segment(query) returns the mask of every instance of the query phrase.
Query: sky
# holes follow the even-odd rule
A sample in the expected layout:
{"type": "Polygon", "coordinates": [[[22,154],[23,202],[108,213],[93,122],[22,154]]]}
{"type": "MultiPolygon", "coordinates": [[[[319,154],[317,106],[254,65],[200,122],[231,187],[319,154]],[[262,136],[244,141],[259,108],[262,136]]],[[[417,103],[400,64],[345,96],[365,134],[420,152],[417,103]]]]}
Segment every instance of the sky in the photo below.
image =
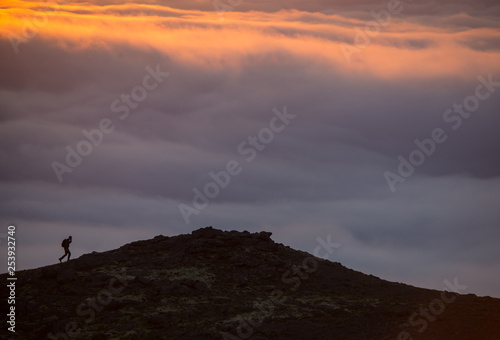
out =
{"type": "Polygon", "coordinates": [[[420,287],[444,290],[446,280],[467,286],[466,293],[500,298],[500,159],[497,152],[500,147],[500,7],[495,0],[467,1],[279,0],[95,1],[31,1],[5,0],[0,5],[0,248],[2,258],[7,255],[7,226],[15,225],[17,270],[54,264],[63,253],[60,240],[72,234],[72,259],[93,251],[106,251],[137,240],[188,233],[205,226],[226,230],[271,231],[276,242],[321,256],[367,274],[420,287]],[[317,248],[328,243],[340,244],[334,249],[317,248]]]}

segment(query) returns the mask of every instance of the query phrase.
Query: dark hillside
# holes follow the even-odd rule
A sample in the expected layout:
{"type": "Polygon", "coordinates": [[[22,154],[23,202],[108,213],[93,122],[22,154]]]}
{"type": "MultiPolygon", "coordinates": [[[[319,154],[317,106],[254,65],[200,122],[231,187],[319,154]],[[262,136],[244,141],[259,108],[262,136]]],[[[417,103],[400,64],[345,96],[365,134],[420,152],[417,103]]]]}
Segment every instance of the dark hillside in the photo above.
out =
{"type": "MultiPolygon", "coordinates": [[[[189,234],[172,237],[158,236],[150,240],[134,242],[112,251],[87,254],[72,261],[17,273],[16,334],[6,331],[5,312],[2,333],[11,339],[266,339],[469,339],[500,340],[500,300],[417,288],[402,284],[389,282],[351,270],[339,264],[320,259],[272,241],[269,233],[228,232],[207,227],[189,234]]],[[[1,300],[2,312],[9,309],[5,298],[1,300]]],[[[2,282],[7,282],[6,275],[1,275],[2,282]]]]}

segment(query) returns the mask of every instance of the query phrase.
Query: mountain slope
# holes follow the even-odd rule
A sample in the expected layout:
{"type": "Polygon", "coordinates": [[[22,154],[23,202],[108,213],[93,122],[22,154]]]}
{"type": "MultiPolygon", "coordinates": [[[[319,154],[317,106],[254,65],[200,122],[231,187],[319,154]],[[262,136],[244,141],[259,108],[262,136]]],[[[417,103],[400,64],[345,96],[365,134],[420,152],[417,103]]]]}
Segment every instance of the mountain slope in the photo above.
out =
{"type": "MultiPolygon", "coordinates": [[[[389,282],[348,269],[340,264],[327,261],[273,242],[270,233],[227,232],[207,227],[189,234],[172,237],[158,236],[151,240],[134,242],[112,251],[87,254],[70,262],[17,272],[16,333],[7,332],[6,338],[19,339],[303,339],[500,339],[500,300],[417,288],[389,282]]],[[[8,311],[6,300],[1,300],[2,311],[8,311]]],[[[1,275],[1,280],[6,283],[6,275],[1,275]]]]}

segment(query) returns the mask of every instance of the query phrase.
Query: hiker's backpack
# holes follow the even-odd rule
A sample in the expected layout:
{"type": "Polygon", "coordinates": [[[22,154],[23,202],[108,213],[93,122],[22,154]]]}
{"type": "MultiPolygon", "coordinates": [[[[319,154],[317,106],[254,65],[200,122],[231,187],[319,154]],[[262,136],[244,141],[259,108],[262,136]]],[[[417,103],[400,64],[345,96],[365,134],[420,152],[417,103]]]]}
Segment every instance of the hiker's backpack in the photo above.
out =
{"type": "Polygon", "coordinates": [[[68,246],[68,240],[66,239],[64,239],[61,244],[62,247],[65,248],[68,246]]]}

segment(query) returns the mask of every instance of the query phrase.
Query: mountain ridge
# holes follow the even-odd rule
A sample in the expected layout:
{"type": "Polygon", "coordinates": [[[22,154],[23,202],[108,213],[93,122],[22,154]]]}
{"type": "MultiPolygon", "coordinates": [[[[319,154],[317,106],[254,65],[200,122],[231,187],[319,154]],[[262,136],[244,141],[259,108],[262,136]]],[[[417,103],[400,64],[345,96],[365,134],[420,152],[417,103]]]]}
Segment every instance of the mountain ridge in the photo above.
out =
{"type": "MultiPolygon", "coordinates": [[[[136,241],[106,252],[85,254],[68,262],[17,272],[16,332],[8,339],[299,339],[500,339],[500,299],[432,290],[387,281],[349,269],[337,262],[331,262],[274,242],[269,232],[225,231],[207,227],[186,234],[170,237],[160,235],[148,240],[136,241]]],[[[2,310],[8,310],[7,302],[2,300],[2,310]]],[[[1,276],[5,283],[6,273],[1,276]]]]}

